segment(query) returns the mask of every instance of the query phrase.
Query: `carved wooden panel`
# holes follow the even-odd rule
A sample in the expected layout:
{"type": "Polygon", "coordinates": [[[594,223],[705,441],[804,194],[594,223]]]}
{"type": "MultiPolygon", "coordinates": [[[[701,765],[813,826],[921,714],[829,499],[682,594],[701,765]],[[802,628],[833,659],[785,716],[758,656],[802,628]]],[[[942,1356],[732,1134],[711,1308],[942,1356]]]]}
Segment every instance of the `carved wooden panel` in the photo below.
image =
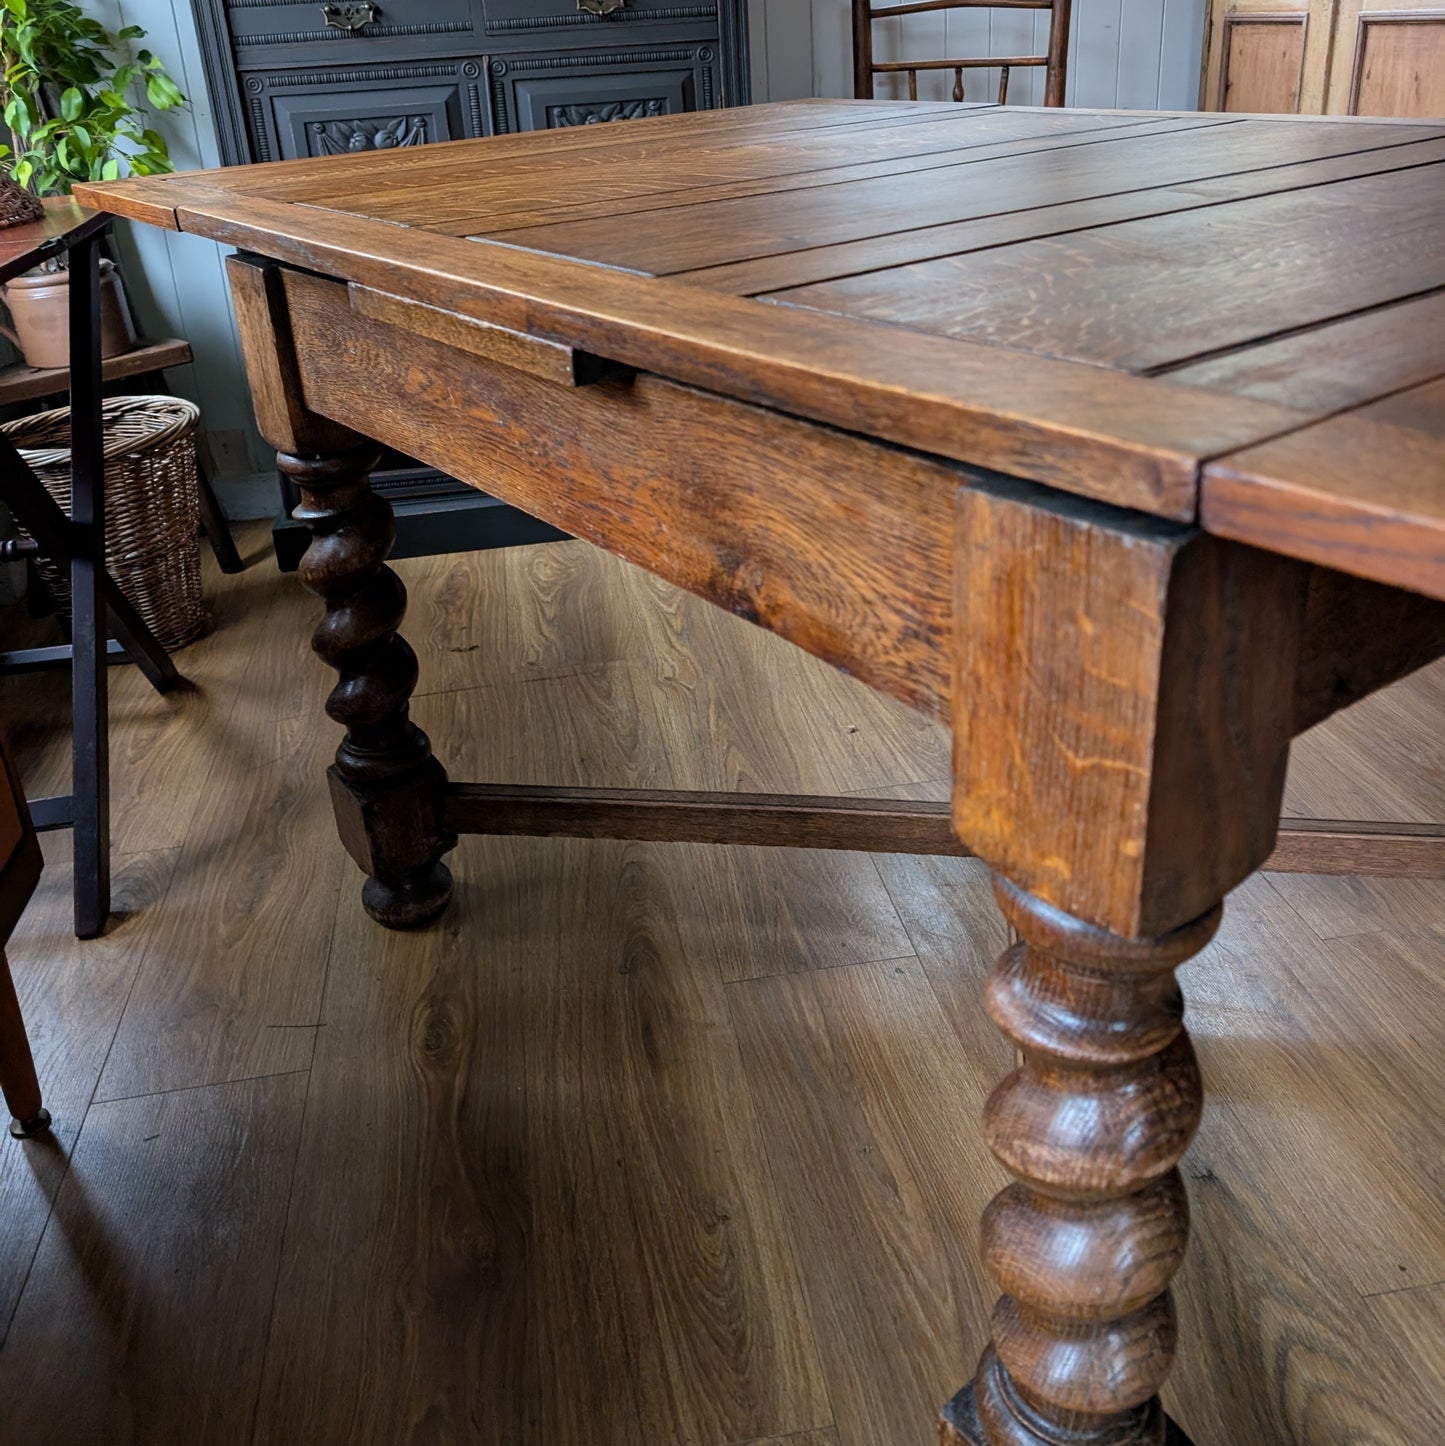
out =
{"type": "Polygon", "coordinates": [[[545,108],[545,128],[561,128],[661,115],[667,113],[666,101],[660,97],[612,102],[552,105],[545,108]]]}
{"type": "Polygon", "coordinates": [[[456,61],[413,62],[363,67],[313,68],[250,74],[244,79],[249,140],[257,161],[386,149],[485,134],[485,62],[480,56],[456,61]]]}
{"type": "Polygon", "coordinates": [[[712,44],[628,50],[494,57],[490,63],[491,126],[496,133],[565,127],[709,108],[717,104],[716,48],[712,44]]]}

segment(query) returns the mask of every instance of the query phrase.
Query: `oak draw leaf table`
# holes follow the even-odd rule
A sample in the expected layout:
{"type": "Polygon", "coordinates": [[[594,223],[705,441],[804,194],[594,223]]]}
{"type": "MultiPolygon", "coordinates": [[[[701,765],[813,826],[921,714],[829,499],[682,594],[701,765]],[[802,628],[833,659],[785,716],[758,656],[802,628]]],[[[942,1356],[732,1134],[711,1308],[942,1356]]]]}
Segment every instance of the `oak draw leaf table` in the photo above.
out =
{"type": "Polygon", "coordinates": [[[327,710],[347,731],[329,778],[342,841],[365,872],[364,906],[389,927],[421,924],[446,907],[451,879],[441,857],[465,830],[978,853],[996,871],[998,899],[1019,937],[990,977],[987,1006],[1023,1059],[986,1107],[987,1143],[1016,1178],[984,1215],[981,1253],[1002,1293],[976,1377],[943,1409],[942,1440],[974,1446],[1133,1446],[1185,1439],[1158,1403],[1176,1343],[1170,1287],[1189,1224],[1179,1166],[1203,1100],[1174,971],[1212,937],[1223,896],[1272,855],[1291,736],[1445,650],[1445,122],[1404,123],[843,102],[802,103],[80,187],[87,204],[240,247],[228,264],[258,417],[315,533],[301,575],[327,604],[314,648],[341,673],[327,710]],[[404,450],[729,609],[953,726],[953,833],[935,805],[452,784],[407,710],[418,667],[401,636],[405,591],[387,566],[391,512],[367,487],[379,442],[404,450]]]}

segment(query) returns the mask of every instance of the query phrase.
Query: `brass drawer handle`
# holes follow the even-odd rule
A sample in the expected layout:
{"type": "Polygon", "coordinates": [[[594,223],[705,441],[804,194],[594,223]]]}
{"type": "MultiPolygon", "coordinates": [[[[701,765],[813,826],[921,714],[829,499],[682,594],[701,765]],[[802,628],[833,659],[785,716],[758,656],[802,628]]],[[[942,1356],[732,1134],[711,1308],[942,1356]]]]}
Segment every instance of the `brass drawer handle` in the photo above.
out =
{"type": "Polygon", "coordinates": [[[605,16],[620,10],[624,7],[626,0],[577,0],[577,8],[597,16],[605,16]]]}
{"type": "Polygon", "coordinates": [[[376,8],[374,4],[361,0],[347,0],[347,3],[325,3],[320,7],[327,25],[350,32],[356,32],[376,20],[376,8]]]}

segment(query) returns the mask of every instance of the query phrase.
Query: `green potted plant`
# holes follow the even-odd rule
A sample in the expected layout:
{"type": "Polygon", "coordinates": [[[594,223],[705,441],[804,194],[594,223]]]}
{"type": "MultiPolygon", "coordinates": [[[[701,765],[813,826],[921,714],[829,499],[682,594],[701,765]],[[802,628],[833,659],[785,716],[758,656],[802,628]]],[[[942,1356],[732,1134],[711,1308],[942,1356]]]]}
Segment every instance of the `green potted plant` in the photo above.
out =
{"type": "MultiPolygon", "coordinates": [[[[160,173],[172,170],[165,139],[147,124],[150,110],[167,111],[187,102],[157,57],[143,48],[130,55],[131,42],[144,38],[143,28],[129,25],[114,35],[67,0],[0,0],[0,90],[9,144],[0,143],[0,164],[16,182],[42,196],[68,194],[74,181],[160,173]]],[[[65,366],[68,342],[68,288],[53,267],[9,282],[4,294],[19,336],[7,332],[32,366],[65,366]]],[[[111,263],[104,261],[102,351],[108,356],[130,348],[135,336],[111,263]]]]}

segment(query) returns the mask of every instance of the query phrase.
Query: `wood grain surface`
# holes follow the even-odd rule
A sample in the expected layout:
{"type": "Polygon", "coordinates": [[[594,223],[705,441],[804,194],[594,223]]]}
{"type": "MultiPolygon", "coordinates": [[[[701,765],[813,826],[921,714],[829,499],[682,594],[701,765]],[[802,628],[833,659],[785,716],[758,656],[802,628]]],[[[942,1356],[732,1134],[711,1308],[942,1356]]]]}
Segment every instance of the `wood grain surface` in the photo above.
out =
{"type": "Polygon", "coordinates": [[[190,1446],[200,1440],[225,1446],[250,1440],[255,1392],[266,1347],[280,1245],[306,1083],[304,1072],[91,1106],[0,1359],[8,1430],[31,1442],[90,1441],[126,1446],[190,1446]],[[156,1208],[162,1199],[186,1202],[183,1210],[156,1208]],[[84,1382],[77,1380],[75,1362],[85,1360],[84,1382]],[[190,1386],[204,1379],[218,1384],[203,1391],[190,1386]]]}
{"type": "MultiPolygon", "coordinates": [[[[171,222],[442,311],[941,454],[1177,517],[1191,517],[1198,462],[1300,425],[1326,409],[1306,392],[1284,407],[1237,395],[1227,410],[1196,388],[1184,392],[1030,360],[1026,348],[1077,353],[1068,309],[1051,301],[1049,328],[1030,341],[993,270],[1068,254],[1071,295],[1086,312],[1096,305],[1077,268],[1096,276],[1111,327],[1094,324],[1084,355],[1117,366],[1175,364],[1205,348],[1262,341],[1282,328],[1325,321],[1432,285],[1431,247],[1410,244],[1428,219],[1440,132],[1428,126],[1356,125],[1073,112],[799,105],[722,118],[716,128],[658,125],[615,136],[506,138],[494,144],[437,147],[406,163],[379,157],[369,169],[348,158],[104,187],[107,204],[154,209],[169,196],[171,222]],[[903,313],[868,288],[916,284],[911,265],[947,268],[956,252],[998,293],[998,311],[966,340],[928,334],[953,322],[903,313]],[[714,292],[722,272],[686,289],[592,264],[600,258],[634,269],[689,271],[806,255],[807,280],[824,288],[787,296],[847,313],[808,315],[714,292]],[[1190,293],[1225,302],[1191,352],[1182,334],[1199,330],[1196,313],[1151,301],[1150,268],[1167,288],[1179,246],[1204,245],[1211,266],[1242,245],[1258,256],[1246,276],[1190,293]],[[494,210],[457,224],[501,224],[502,246],[439,233],[444,209],[476,193],[494,210]],[[1295,266],[1298,207],[1340,210],[1320,253],[1295,266]],[[1362,269],[1348,261],[1372,228],[1372,266],[1362,269]],[[1313,278],[1324,273],[1347,278],[1331,301],[1313,278]],[[615,236],[627,254],[597,250],[592,234],[615,236]],[[1179,314],[1177,346],[1156,320],[1179,314]],[[866,324],[869,307],[883,307],[884,329],[866,324]],[[1131,272],[1122,294],[1108,262],[1131,272]],[[376,178],[378,202],[368,202],[362,176],[376,178]],[[523,207],[547,225],[521,226],[523,207]],[[1299,273],[1292,291],[1271,279],[1299,273]],[[1232,246],[1214,244],[1224,225],[1232,246]]],[[[916,293],[936,302],[926,271],[916,293]]],[[[770,283],[736,277],[739,290],[770,283]]]]}
{"type": "Polygon", "coordinates": [[[1211,464],[1207,469],[1200,513],[1205,526],[1220,534],[1445,599],[1445,378],[1438,378],[1359,407],[1312,427],[1211,464]],[[1370,478],[1368,489],[1358,486],[1362,475],[1370,478]]]}
{"type": "MultiPolygon", "coordinates": [[[[317,917],[329,966],[303,1122],[293,1081],[244,1083],[89,1105],[107,1051],[117,1078],[203,1080],[190,1066],[254,1037],[254,1000],[235,988],[234,936],[167,924],[173,876],[188,896],[230,897],[238,840],[218,825],[180,850],[121,855],[123,918],[105,938],[77,947],[69,929],[68,866],[55,853],[9,950],[63,1148],[8,1142],[0,1169],[0,1278],[21,1305],[0,1358],[10,1414],[36,1446],[102,1441],[385,1443],[481,1422],[510,1442],[686,1440],[717,1446],[917,1446],[941,1397],[971,1370],[992,1292],[972,1261],[974,1213],[1001,1181],[971,1122],[1011,1055],[978,1006],[982,981],[1005,936],[977,860],[681,845],[465,840],[459,922],[398,942],[330,892],[259,912],[246,949],[281,954],[301,912],[317,917]],[[179,976],[169,1019],[115,1031],[140,968],[179,976]],[[729,1244],[776,1236],[792,1260],[759,1295],[729,1244]],[[727,1168],[755,1194],[724,1223],[716,1183],[727,1168]],[[49,1216],[72,1153],[87,1195],[49,1216]],[[697,1280],[713,1292],[684,1315],[677,1282],[697,1280]],[[742,1303],[758,1326],[746,1361],[734,1323],[742,1303]],[[654,1293],[675,1344],[651,1337],[654,1293]],[[577,1014],[552,1038],[563,987],[577,1014]],[[626,1264],[629,1287],[609,1301],[606,1282],[626,1264]],[[270,1170],[284,1153],[290,1210],[270,1170]]],[[[1180,971],[1212,1102],[1185,1162],[1196,1238],[1176,1283],[1183,1344],[1165,1403],[1200,1446],[1393,1446],[1440,1439],[1440,1257],[1437,998],[1445,900],[1438,882],[1268,876],[1234,892],[1217,942],[1180,971]]],[[[734,618],[576,543],[401,562],[427,679],[413,706],[474,776],[565,784],[935,796],[949,759],[943,729],[734,618]]],[[[316,601],[266,564],[225,579],[206,563],[219,629],[181,655],[204,686],[163,727],[172,799],[134,766],[117,771],[118,810],[138,840],[201,813],[267,827],[244,773],[214,767],[229,749],[261,765],[284,717],[304,719],[315,763],[290,784],[297,808],[329,828],[317,779],[335,735],[317,708],[327,671],[304,653],[316,601]]],[[[1439,801],[1438,665],[1330,718],[1298,742],[1286,807],[1319,815],[1401,817],[1439,801]]],[[[4,707],[29,775],[69,742],[42,675],[4,680],[4,707]]],[[[144,680],[120,669],[116,745],[138,762],[157,726],[144,680]]],[[[242,551],[257,554],[265,524],[242,531],[242,551]]]]}

